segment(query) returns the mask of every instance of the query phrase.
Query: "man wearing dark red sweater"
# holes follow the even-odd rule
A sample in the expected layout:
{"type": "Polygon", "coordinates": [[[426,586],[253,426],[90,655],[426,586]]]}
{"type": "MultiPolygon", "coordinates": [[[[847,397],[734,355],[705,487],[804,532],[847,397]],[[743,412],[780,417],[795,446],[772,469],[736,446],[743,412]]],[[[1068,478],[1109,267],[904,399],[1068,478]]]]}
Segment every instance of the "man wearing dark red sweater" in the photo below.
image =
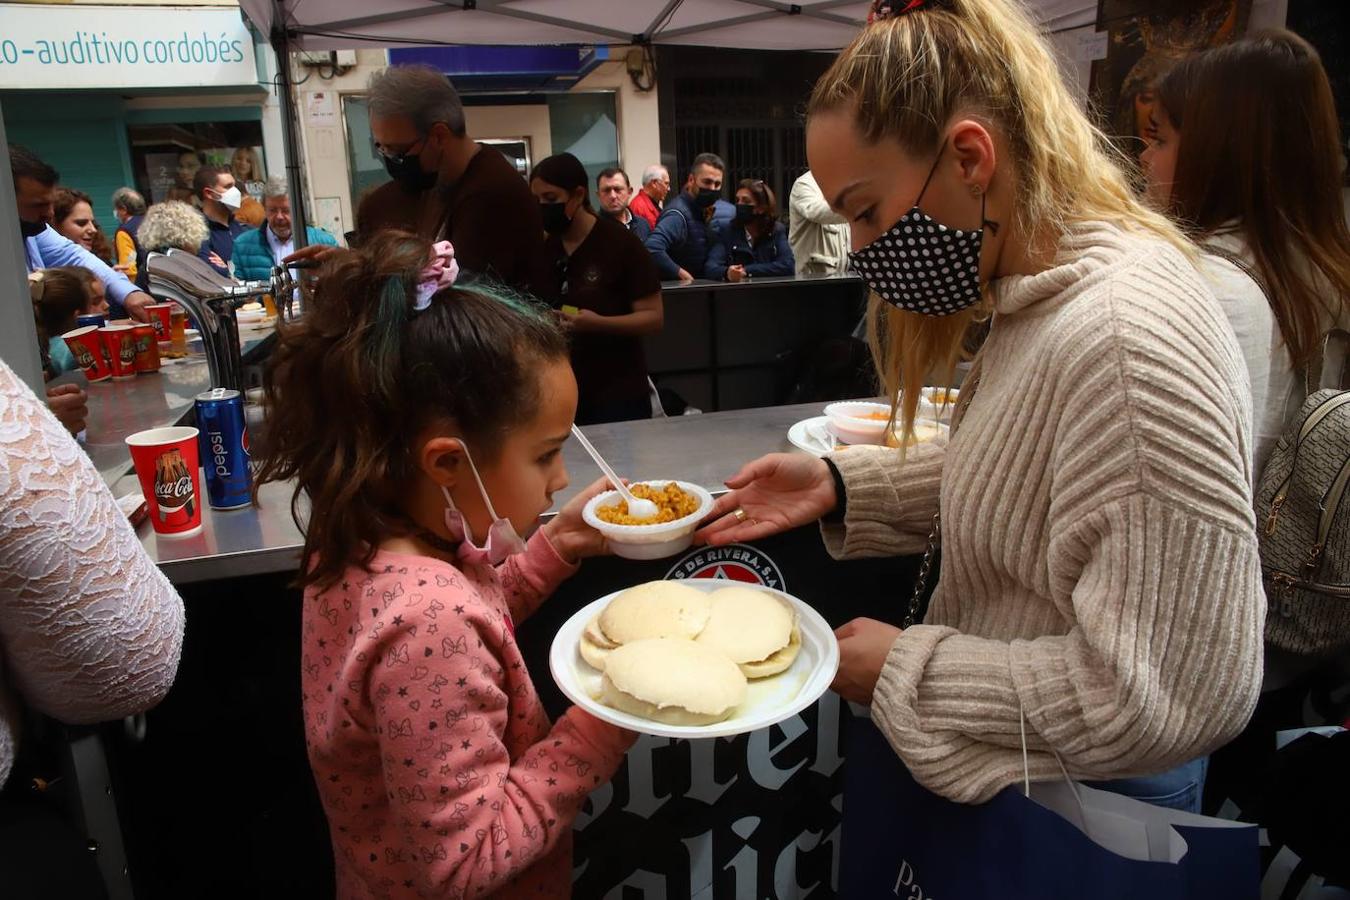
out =
{"type": "MultiPolygon", "coordinates": [[[[374,189],[360,201],[356,217],[356,242],[376,232],[393,228],[411,231],[431,240],[448,240],[454,245],[456,262],[468,272],[488,275],[517,289],[531,290],[536,286],[543,244],[543,225],[539,206],[522,175],[494,148],[477,144],[467,133],[462,102],[445,75],[427,66],[392,66],[372,77],[368,90],[370,123],[377,150],[393,180],[374,189]]],[[[312,250],[303,255],[323,255],[323,250],[312,250]]]]}

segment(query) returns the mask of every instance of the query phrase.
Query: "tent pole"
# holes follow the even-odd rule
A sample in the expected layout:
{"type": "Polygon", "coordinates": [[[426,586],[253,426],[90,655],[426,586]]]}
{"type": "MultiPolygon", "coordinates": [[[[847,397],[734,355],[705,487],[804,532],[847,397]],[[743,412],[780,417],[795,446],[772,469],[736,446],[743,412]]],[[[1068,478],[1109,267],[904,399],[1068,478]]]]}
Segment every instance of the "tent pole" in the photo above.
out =
{"type": "Polygon", "coordinates": [[[277,81],[282,118],[282,128],[287,177],[289,184],[294,246],[297,250],[308,244],[302,158],[297,135],[298,123],[296,99],[290,66],[290,42],[285,26],[285,10],[282,0],[276,0],[276,22],[271,33],[271,41],[277,64],[277,81]]]}
{"type": "MultiPolygon", "coordinates": [[[[27,266],[25,245],[20,230],[15,193],[12,181],[7,174],[0,177],[0,357],[41,399],[46,397],[34,315],[26,278],[27,266]]],[[[0,163],[9,164],[9,156],[3,119],[0,115],[0,163]]]]}

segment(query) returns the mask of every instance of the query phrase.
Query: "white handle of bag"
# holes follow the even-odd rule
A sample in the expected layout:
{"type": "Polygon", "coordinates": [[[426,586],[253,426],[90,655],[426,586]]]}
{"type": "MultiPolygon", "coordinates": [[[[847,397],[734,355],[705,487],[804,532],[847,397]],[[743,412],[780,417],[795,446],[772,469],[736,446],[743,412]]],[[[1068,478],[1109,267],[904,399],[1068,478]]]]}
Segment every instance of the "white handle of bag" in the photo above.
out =
{"type": "MultiPolygon", "coordinates": [[[[1057,751],[1052,748],[1048,748],[1056,760],[1064,779],[1072,793],[1080,815],[1078,827],[1089,839],[1093,837],[1089,828],[1087,815],[1078,786],[1070,776],[1065,765],[1057,751]]],[[[1024,710],[1019,702],[1019,727],[1024,776],[1024,795],[1030,800],[1029,754],[1026,737],[1024,710]]]]}

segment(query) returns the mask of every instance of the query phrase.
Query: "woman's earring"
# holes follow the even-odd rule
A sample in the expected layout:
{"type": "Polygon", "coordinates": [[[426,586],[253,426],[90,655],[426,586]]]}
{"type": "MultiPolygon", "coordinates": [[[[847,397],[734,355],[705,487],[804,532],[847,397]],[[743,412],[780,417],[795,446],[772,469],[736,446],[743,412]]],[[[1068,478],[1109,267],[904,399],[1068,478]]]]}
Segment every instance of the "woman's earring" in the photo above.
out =
{"type": "Polygon", "coordinates": [[[979,196],[983,189],[980,185],[976,184],[972,184],[968,187],[972,196],[979,196]]]}

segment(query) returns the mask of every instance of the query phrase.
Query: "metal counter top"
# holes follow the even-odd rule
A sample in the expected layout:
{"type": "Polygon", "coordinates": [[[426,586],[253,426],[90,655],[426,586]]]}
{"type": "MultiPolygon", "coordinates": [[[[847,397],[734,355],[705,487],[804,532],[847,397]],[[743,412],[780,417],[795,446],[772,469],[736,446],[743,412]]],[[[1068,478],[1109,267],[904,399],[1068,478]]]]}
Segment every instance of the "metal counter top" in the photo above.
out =
{"type": "Polygon", "coordinates": [[[777,276],[755,277],[745,281],[733,283],[706,279],[697,279],[689,283],[682,283],[678,281],[662,281],[662,291],[663,295],[677,295],[683,293],[737,291],[763,289],[814,282],[838,285],[842,283],[863,284],[858,275],[848,274],[835,274],[829,275],[807,274],[799,276],[777,276]]]}
{"type": "Polygon", "coordinates": [[[192,407],[196,395],[211,388],[206,357],[197,355],[175,360],[165,359],[159,373],[143,375],[127,381],[107,381],[91,384],[87,387],[89,415],[87,422],[85,449],[106,483],[111,485],[130,468],[130,453],[124,441],[127,436],[143,429],[176,424],[192,407]]]}
{"type": "MultiPolygon", "coordinates": [[[[791,449],[786,432],[793,423],[820,413],[824,404],[816,403],[592,426],[583,429],[590,440],[622,476],[635,480],[677,479],[700,484],[719,494],[724,481],[745,463],[765,453],[791,449]]],[[[290,485],[268,484],[260,490],[259,507],[223,512],[203,509],[203,532],[189,538],[163,538],[155,535],[148,521],[137,530],[144,548],[174,583],[181,584],[295,570],[304,541],[290,514],[290,485]]],[[[572,483],[556,497],[556,509],[600,476],[599,470],[574,440],[564,445],[564,457],[572,483]]],[[[116,495],[140,490],[133,474],[120,480],[114,488],[116,495]]]]}
{"type": "MultiPolygon", "coordinates": [[[[181,359],[164,359],[160,372],[125,381],[105,381],[87,386],[89,412],[84,448],[107,485],[111,487],[131,470],[130,452],[125,444],[125,437],[142,430],[178,424],[191,411],[196,396],[212,387],[206,357],[198,352],[181,359]]],[[[242,341],[241,350],[246,364],[256,361],[270,349],[273,332],[254,331],[242,341]]]]}

